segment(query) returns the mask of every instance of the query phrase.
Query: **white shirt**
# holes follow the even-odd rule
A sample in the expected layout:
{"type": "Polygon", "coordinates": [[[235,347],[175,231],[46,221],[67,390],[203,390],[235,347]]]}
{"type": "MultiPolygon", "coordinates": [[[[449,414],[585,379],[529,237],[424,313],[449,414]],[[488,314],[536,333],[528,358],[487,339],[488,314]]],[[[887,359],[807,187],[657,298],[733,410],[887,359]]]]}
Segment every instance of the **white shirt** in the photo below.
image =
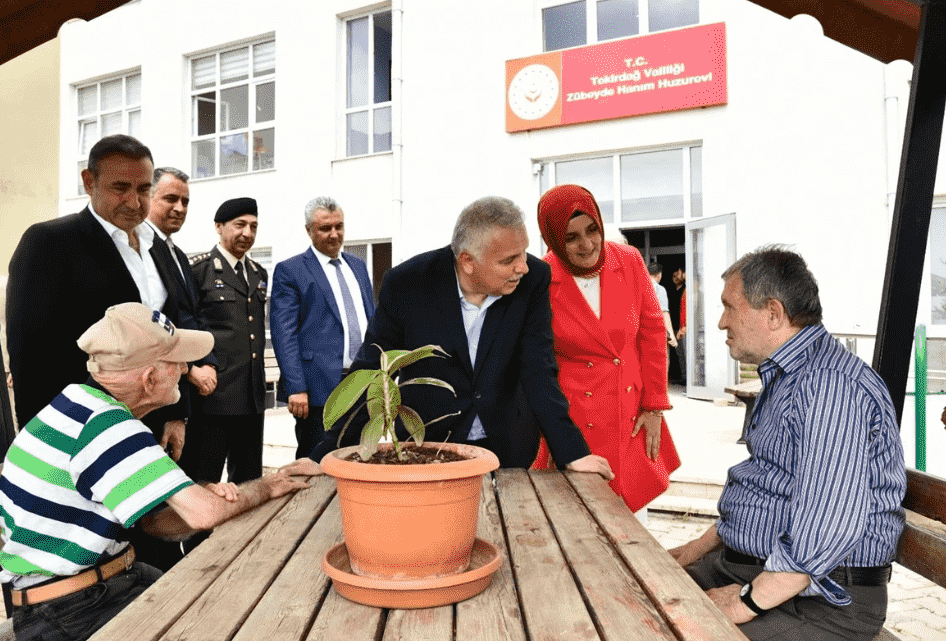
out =
{"type": "MultiPolygon", "coordinates": [[[[501,297],[488,295],[480,306],[475,305],[467,300],[464,296],[460,285],[458,276],[457,282],[461,311],[467,338],[471,365],[475,367],[478,344],[488,308],[501,297]]],[[[477,414],[474,418],[467,440],[473,441],[486,438],[486,434],[480,419],[477,414]]]]}
{"type": "Polygon", "coordinates": [[[601,300],[600,273],[589,278],[578,276],[573,274],[573,277],[580,291],[594,313],[600,320],[601,316],[601,300]]]}
{"type": "MultiPolygon", "coordinates": [[[[330,263],[331,257],[320,252],[313,246],[309,246],[312,253],[319,261],[325,273],[333,293],[339,312],[343,327],[343,368],[349,368],[352,362],[348,349],[350,332],[340,285],[338,279],[338,269],[330,263]]],[[[341,272],[344,277],[353,301],[358,322],[361,340],[363,341],[368,323],[360,286],[351,268],[340,252],[339,256],[341,272]]]]}
{"type": "Polygon", "coordinates": [[[100,223],[115,245],[136,285],[141,298],[141,302],[153,310],[160,311],[165,304],[168,294],[150,252],[154,239],[154,232],[152,226],[142,223],[135,228],[139,241],[140,254],[131,248],[128,233],[101,217],[95,212],[90,202],[88,207],[94,218],[100,223]]]}

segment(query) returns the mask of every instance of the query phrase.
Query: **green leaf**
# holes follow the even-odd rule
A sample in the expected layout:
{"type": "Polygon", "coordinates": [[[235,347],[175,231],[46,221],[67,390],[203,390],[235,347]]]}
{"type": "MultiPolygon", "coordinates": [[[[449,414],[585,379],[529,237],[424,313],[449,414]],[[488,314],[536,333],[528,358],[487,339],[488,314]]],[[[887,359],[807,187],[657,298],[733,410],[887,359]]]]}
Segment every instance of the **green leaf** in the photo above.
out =
{"type": "MultiPolygon", "coordinates": [[[[401,353],[391,360],[386,368],[381,367],[391,375],[397,370],[425,358],[433,356],[444,357],[450,356],[440,346],[434,345],[429,345],[418,348],[406,353],[401,353]]],[[[392,352],[387,353],[392,355],[392,352]]]]}
{"type": "Polygon", "coordinates": [[[376,452],[382,435],[383,423],[382,416],[371,418],[362,430],[360,446],[358,453],[362,460],[367,460],[376,452]]]}
{"type": "Polygon", "coordinates": [[[370,384],[381,373],[376,370],[358,370],[348,375],[333,391],[325,402],[323,416],[324,429],[328,431],[335,423],[342,416],[355,404],[370,384]]]}
{"type": "Polygon", "coordinates": [[[419,446],[423,444],[425,436],[425,426],[421,418],[417,412],[410,408],[402,405],[399,409],[398,413],[402,420],[408,432],[414,440],[419,446]]]}
{"type": "Polygon", "coordinates": [[[344,435],[355,416],[365,407],[367,403],[363,402],[358,407],[355,411],[351,413],[340,431],[339,436],[337,440],[336,447],[341,447],[341,443],[344,435]]]}
{"type": "Polygon", "coordinates": [[[401,392],[389,375],[383,372],[379,372],[378,379],[371,384],[368,389],[368,405],[372,418],[380,414],[383,418],[383,432],[394,438],[394,422],[397,415],[397,409],[401,403],[401,392]]]}
{"type": "Polygon", "coordinates": [[[425,384],[441,387],[447,389],[456,397],[456,393],[453,387],[448,383],[439,379],[427,377],[417,377],[400,383],[401,387],[408,385],[425,384]]]}

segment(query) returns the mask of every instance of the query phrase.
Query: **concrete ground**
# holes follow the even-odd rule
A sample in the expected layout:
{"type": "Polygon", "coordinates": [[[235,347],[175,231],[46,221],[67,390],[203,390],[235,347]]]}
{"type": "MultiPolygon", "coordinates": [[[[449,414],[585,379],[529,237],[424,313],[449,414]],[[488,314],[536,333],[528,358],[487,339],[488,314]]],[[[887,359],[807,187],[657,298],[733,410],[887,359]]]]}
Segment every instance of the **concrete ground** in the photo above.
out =
{"type": "MultiPolygon", "coordinates": [[[[665,414],[682,462],[681,467],[671,476],[672,484],[670,490],[651,504],[647,518],[647,527],[659,542],[668,548],[682,544],[698,536],[715,521],[715,506],[729,467],[748,457],[746,447],[736,443],[741,433],[745,412],[745,407],[721,401],[713,402],[685,398],[683,387],[671,386],[671,402],[674,409],[665,414]]],[[[905,640],[930,641],[946,641],[946,590],[901,566],[896,565],[889,589],[889,603],[886,627],[905,640]]],[[[295,452],[294,421],[285,408],[267,411],[265,428],[264,466],[271,469],[292,462],[295,452]]],[[[946,474],[946,458],[942,461],[929,461],[931,473],[941,475],[946,474]]]]}

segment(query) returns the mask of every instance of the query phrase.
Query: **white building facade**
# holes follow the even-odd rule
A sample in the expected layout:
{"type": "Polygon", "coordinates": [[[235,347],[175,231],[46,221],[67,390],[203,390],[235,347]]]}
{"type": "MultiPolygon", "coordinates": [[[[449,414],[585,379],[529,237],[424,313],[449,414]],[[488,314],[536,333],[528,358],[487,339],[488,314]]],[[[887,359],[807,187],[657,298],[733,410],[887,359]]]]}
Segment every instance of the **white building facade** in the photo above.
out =
{"type": "MultiPolygon", "coordinates": [[[[85,206],[78,175],[91,144],[107,133],[130,132],[151,148],[158,166],[174,165],[191,174],[191,209],[177,243],[193,254],[217,242],[211,217],[222,200],[250,195],[259,201],[260,223],[254,256],[268,266],[306,249],[302,207],[314,196],[331,195],[346,211],[346,246],[367,258],[377,279],[385,268],[415,254],[448,244],[458,211],[488,193],[510,197],[526,212],[533,254],[544,253],[533,212],[543,190],[570,181],[588,186],[603,205],[610,237],[620,231],[649,258],[665,265],[665,280],[677,266],[688,265],[690,394],[712,398],[737,376],[717,326],[722,270],[739,255],[770,242],[792,245],[806,257],[820,284],[827,328],[870,361],[880,301],[912,67],[905,61],[883,64],[824,37],[817,22],[808,16],[787,20],[744,0],[483,0],[473,3],[438,0],[399,0],[369,6],[352,0],[275,0],[271,5],[233,1],[137,0],[91,22],[69,22],[61,31],[61,116],[60,214],[75,212],[85,206]],[[726,99],[724,103],[509,133],[506,126],[506,62],[569,47],[590,47],[619,38],[648,37],[721,23],[725,30],[726,99]]],[[[946,338],[946,171],[937,179],[930,249],[917,323],[927,324],[930,337],[946,338]]],[[[946,369],[946,355],[932,356],[930,368],[946,369]]]]}

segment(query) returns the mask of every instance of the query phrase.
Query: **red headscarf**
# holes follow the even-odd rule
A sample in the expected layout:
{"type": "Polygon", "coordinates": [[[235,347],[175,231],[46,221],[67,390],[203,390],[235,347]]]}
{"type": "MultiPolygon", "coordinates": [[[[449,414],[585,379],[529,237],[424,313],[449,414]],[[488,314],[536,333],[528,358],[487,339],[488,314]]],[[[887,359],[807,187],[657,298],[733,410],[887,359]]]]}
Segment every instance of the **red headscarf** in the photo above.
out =
{"type": "Polygon", "coordinates": [[[542,237],[545,243],[571,273],[580,276],[586,276],[599,272],[604,265],[605,255],[604,228],[599,208],[591,192],[581,186],[568,184],[554,187],[542,196],[538,204],[538,222],[542,237]],[[602,235],[600,252],[598,260],[592,268],[578,268],[569,261],[565,252],[564,241],[569,221],[577,213],[586,214],[597,222],[602,235]]]}

